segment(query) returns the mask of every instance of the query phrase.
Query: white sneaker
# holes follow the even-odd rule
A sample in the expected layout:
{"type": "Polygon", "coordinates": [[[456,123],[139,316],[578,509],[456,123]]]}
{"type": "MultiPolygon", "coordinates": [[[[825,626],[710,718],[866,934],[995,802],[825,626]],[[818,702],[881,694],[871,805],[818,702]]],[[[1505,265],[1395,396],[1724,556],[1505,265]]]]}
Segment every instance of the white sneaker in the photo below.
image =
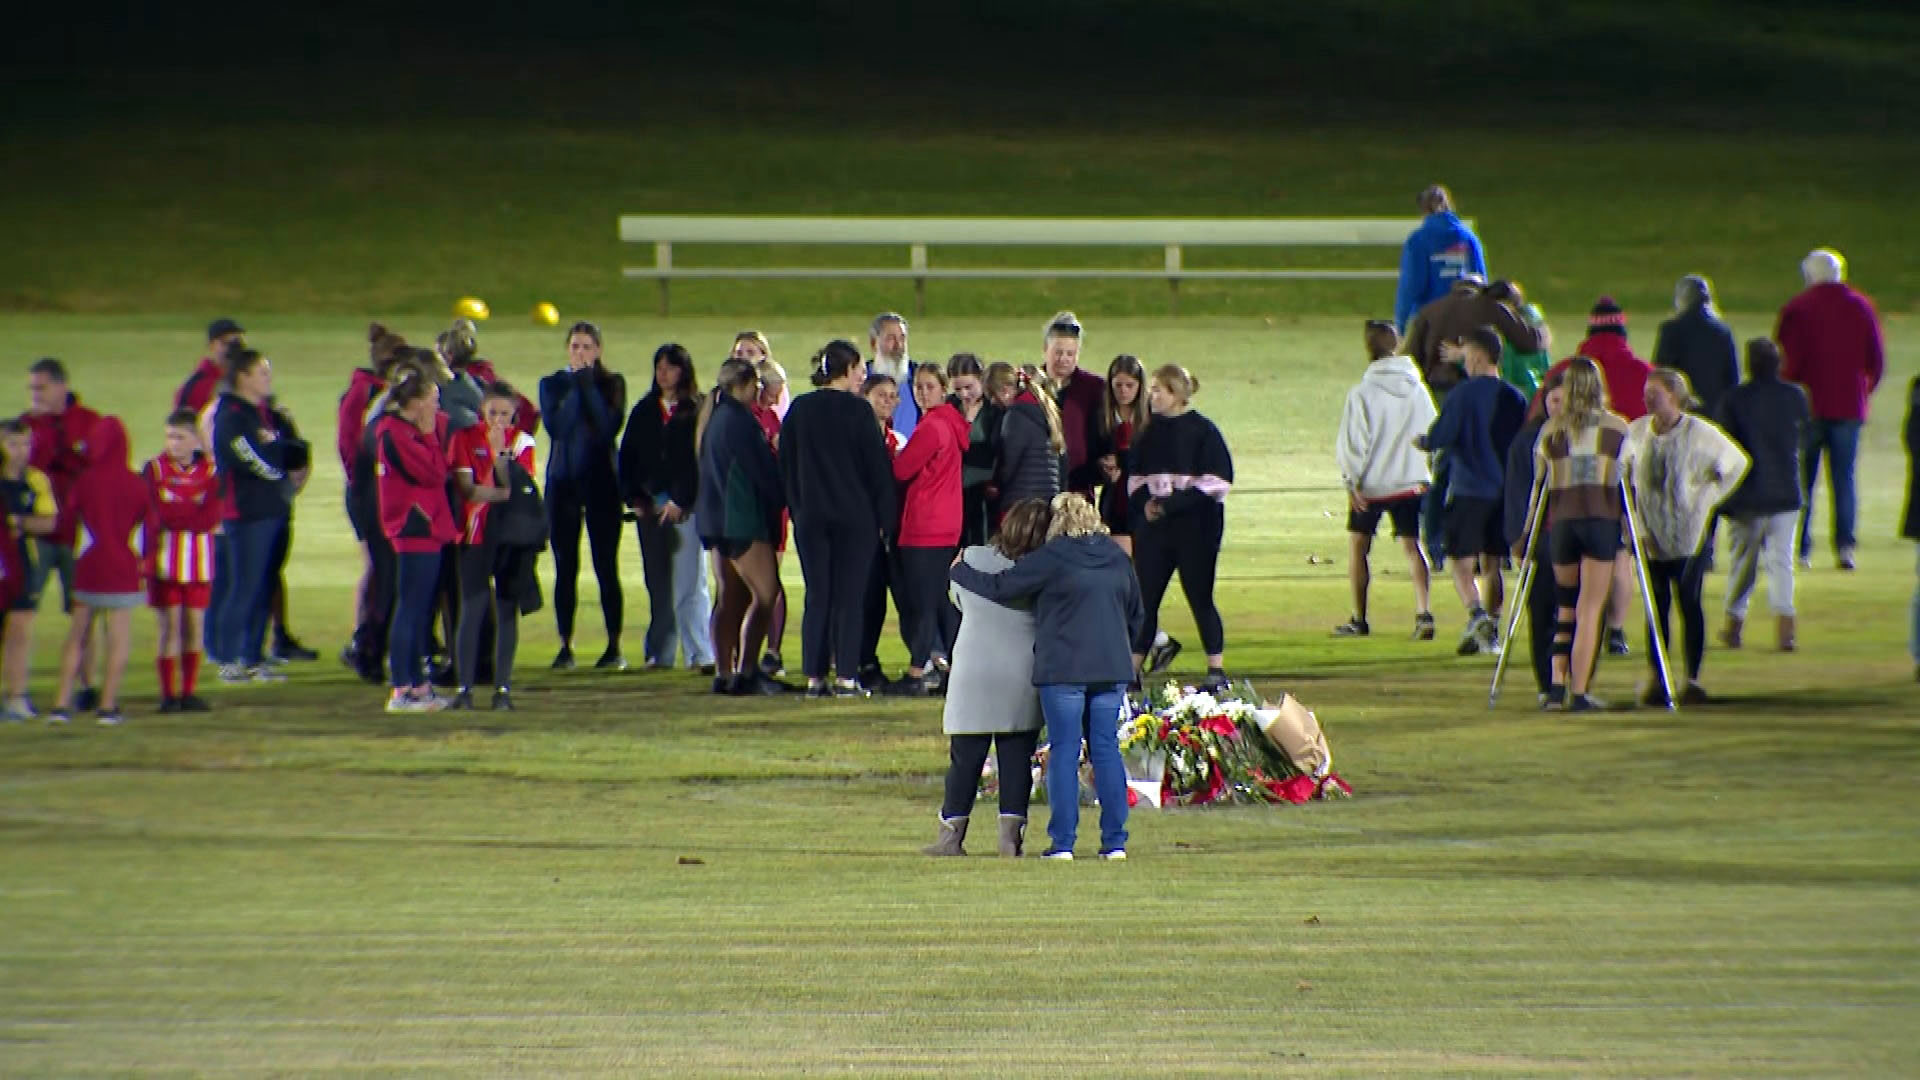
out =
{"type": "Polygon", "coordinates": [[[247,681],[261,684],[282,683],[287,681],[287,676],[267,664],[262,663],[247,670],[247,681]]]}
{"type": "Polygon", "coordinates": [[[1048,850],[1039,857],[1046,860],[1065,861],[1072,861],[1074,857],[1072,850],[1048,850]]]}
{"type": "Polygon", "coordinates": [[[251,681],[248,670],[237,664],[224,664],[219,667],[218,676],[221,683],[227,685],[245,685],[251,681]]]}
{"type": "Polygon", "coordinates": [[[1125,861],[1127,858],[1127,854],[1124,848],[1117,848],[1107,851],[1103,851],[1100,856],[1103,860],[1110,861],[1125,861]]]}
{"type": "Polygon", "coordinates": [[[3,713],[0,713],[0,720],[9,723],[23,723],[38,719],[38,714],[30,699],[23,695],[19,695],[8,702],[3,713]]]}
{"type": "Polygon", "coordinates": [[[101,711],[97,717],[97,725],[107,727],[115,727],[123,724],[123,716],[118,710],[113,711],[101,711]]]}

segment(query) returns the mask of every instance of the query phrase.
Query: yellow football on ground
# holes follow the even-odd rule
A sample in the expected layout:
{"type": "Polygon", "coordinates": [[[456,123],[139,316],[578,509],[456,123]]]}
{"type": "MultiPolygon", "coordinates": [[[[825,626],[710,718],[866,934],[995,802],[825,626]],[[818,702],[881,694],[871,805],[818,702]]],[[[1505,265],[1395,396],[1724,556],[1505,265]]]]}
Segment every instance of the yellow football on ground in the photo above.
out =
{"type": "Polygon", "coordinates": [[[533,314],[534,320],[541,325],[554,326],[558,324],[560,318],[560,314],[556,306],[549,302],[541,302],[534,307],[533,314]]]}
{"type": "Polygon", "coordinates": [[[454,312],[456,316],[479,320],[484,320],[489,317],[490,311],[485,301],[475,297],[463,297],[454,304],[454,312]]]}

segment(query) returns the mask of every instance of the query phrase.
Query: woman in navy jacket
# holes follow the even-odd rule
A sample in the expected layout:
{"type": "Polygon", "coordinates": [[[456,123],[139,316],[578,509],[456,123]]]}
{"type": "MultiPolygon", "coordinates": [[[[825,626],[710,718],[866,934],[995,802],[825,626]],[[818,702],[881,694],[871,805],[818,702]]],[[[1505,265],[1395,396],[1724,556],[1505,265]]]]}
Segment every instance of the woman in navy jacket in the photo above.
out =
{"type": "Polygon", "coordinates": [[[1112,540],[1091,503],[1075,492],[1055,496],[1049,542],[998,574],[986,574],[956,559],[949,576],[956,585],[1001,604],[1032,598],[1035,618],[1033,682],[1039,691],[1049,739],[1047,781],[1050,847],[1044,858],[1071,859],[1078,825],[1080,747],[1084,739],[1101,807],[1101,857],[1125,859],[1128,786],[1116,738],[1119,716],[1135,665],[1130,643],[1141,635],[1147,622],[1139,586],[1127,554],[1112,540]]]}
{"type": "Polygon", "coordinates": [[[717,694],[778,693],[788,688],[759,669],[758,662],[779,592],[778,567],[774,551],[785,503],[778,466],[752,407],[762,388],[756,364],[747,359],[729,359],[721,368],[712,392],[702,403],[696,437],[699,467],[699,492],[694,515],[702,546],[713,553],[714,572],[720,583],[720,600],[713,617],[717,672],[713,689],[717,694]]]}
{"type": "Polygon", "coordinates": [[[292,484],[288,473],[306,462],[286,460],[291,444],[282,445],[266,415],[271,389],[271,364],[256,350],[236,346],[227,352],[229,388],[216,403],[213,424],[214,461],[234,513],[222,526],[230,539],[223,546],[231,558],[221,561],[218,572],[228,577],[217,622],[216,648],[223,682],[278,681],[279,677],[263,664],[262,647],[270,614],[271,584],[276,547],[291,515],[292,484]]]}
{"type": "Polygon", "coordinates": [[[568,368],[543,378],[539,385],[540,408],[551,436],[546,475],[546,496],[555,566],[554,608],[561,646],[552,666],[559,671],[575,667],[572,645],[577,597],[580,534],[584,520],[609,643],[595,667],[618,670],[626,667],[620,645],[623,617],[623,599],[618,571],[618,548],[623,514],[614,450],[626,407],[625,378],[603,368],[601,332],[594,324],[582,321],[570,328],[567,336],[568,368]]]}

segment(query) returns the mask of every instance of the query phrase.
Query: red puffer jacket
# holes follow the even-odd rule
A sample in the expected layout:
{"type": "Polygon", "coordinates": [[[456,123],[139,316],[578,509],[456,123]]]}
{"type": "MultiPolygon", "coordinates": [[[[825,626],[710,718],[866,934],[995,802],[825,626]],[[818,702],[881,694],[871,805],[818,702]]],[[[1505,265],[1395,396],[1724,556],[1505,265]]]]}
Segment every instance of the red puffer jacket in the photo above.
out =
{"type": "Polygon", "coordinates": [[[391,413],[376,421],[376,479],[381,527],[397,553],[434,553],[453,542],[458,536],[447,492],[450,467],[437,436],[419,431],[411,422],[391,413]]]}
{"type": "Polygon", "coordinates": [[[963,522],[962,481],[962,457],[969,444],[970,424],[955,407],[943,403],[922,416],[902,451],[892,460],[894,477],[904,487],[899,547],[952,547],[958,544],[963,522]]]}

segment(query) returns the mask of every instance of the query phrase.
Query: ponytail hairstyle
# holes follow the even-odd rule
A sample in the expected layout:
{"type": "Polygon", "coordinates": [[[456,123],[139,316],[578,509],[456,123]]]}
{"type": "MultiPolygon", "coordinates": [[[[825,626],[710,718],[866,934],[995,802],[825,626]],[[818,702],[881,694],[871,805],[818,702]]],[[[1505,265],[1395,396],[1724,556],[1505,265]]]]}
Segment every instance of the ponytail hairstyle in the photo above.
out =
{"type": "Polygon", "coordinates": [[[1148,407],[1148,381],[1142,363],[1134,355],[1122,354],[1115,357],[1107,372],[1104,407],[1100,415],[1100,432],[1110,437],[1119,422],[1123,420],[1131,424],[1132,437],[1137,440],[1150,422],[1151,413],[1148,407]],[[1125,375],[1135,379],[1137,390],[1133,404],[1125,409],[1119,405],[1112,387],[1114,378],[1119,375],[1125,375]]]}
{"type": "Polygon", "coordinates": [[[1192,397],[1200,391],[1200,383],[1197,377],[1181,365],[1170,363],[1157,368],[1153,374],[1153,380],[1158,383],[1184,405],[1190,403],[1192,397]]]}
{"type": "Polygon", "coordinates": [[[390,381],[391,368],[396,354],[407,345],[404,339],[381,324],[376,322],[369,325],[368,333],[370,366],[383,380],[390,381]]]}
{"type": "Polygon", "coordinates": [[[1053,497],[1051,504],[1052,520],[1048,530],[1048,540],[1063,537],[1074,538],[1093,535],[1109,535],[1109,529],[1101,520],[1098,512],[1084,496],[1074,492],[1063,492],[1053,497]]]}
{"type": "Polygon", "coordinates": [[[1058,455],[1066,453],[1066,448],[1060,411],[1055,398],[1055,383],[1036,366],[1028,364],[1022,367],[1015,377],[1015,384],[1020,392],[1030,394],[1037,402],[1045,415],[1049,432],[1049,443],[1054,454],[1058,455]]]}
{"type": "Polygon", "coordinates": [[[435,388],[436,380],[428,372],[416,366],[409,365],[399,373],[399,378],[388,392],[386,412],[398,417],[411,404],[426,397],[435,388]]]}
{"type": "Polygon", "coordinates": [[[783,367],[769,356],[754,364],[763,388],[784,387],[788,386],[788,379],[783,367]]]}
{"type": "Polygon", "coordinates": [[[1649,372],[1648,381],[1658,383],[1674,398],[1682,412],[1698,407],[1700,403],[1693,391],[1690,381],[1685,373],[1677,369],[1662,367],[1649,372]]]}
{"type": "Polygon", "coordinates": [[[736,391],[759,387],[760,376],[754,361],[738,358],[730,358],[723,363],[716,376],[714,385],[709,393],[702,397],[696,421],[694,444],[697,455],[703,442],[704,434],[712,414],[723,396],[734,396],[736,391]]]}
{"type": "Polygon", "coordinates": [[[823,387],[844,376],[855,367],[862,363],[862,356],[857,346],[844,339],[834,339],[814,354],[811,360],[810,382],[816,387],[823,387]]]}
{"type": "Polygon", "coordinates": [[[1053,517],[1052,508],[1046,500],[1035,498],[1018,500],[1004,514],[993,540],[993,547],[1006,558],[1016,560],[1044,545],[1048,539],[1053,517]]]}
{"type": "Polygon", "coordinates": [[[1569,361],[1565,371],[1566,400],[1560,417],[1555,420],[1560,429],[1570,434],[1598,426],[1608,407],[1606,388],[1603,377],[1595,361],[1585,356],[1575,356],[1569,361]]]}

